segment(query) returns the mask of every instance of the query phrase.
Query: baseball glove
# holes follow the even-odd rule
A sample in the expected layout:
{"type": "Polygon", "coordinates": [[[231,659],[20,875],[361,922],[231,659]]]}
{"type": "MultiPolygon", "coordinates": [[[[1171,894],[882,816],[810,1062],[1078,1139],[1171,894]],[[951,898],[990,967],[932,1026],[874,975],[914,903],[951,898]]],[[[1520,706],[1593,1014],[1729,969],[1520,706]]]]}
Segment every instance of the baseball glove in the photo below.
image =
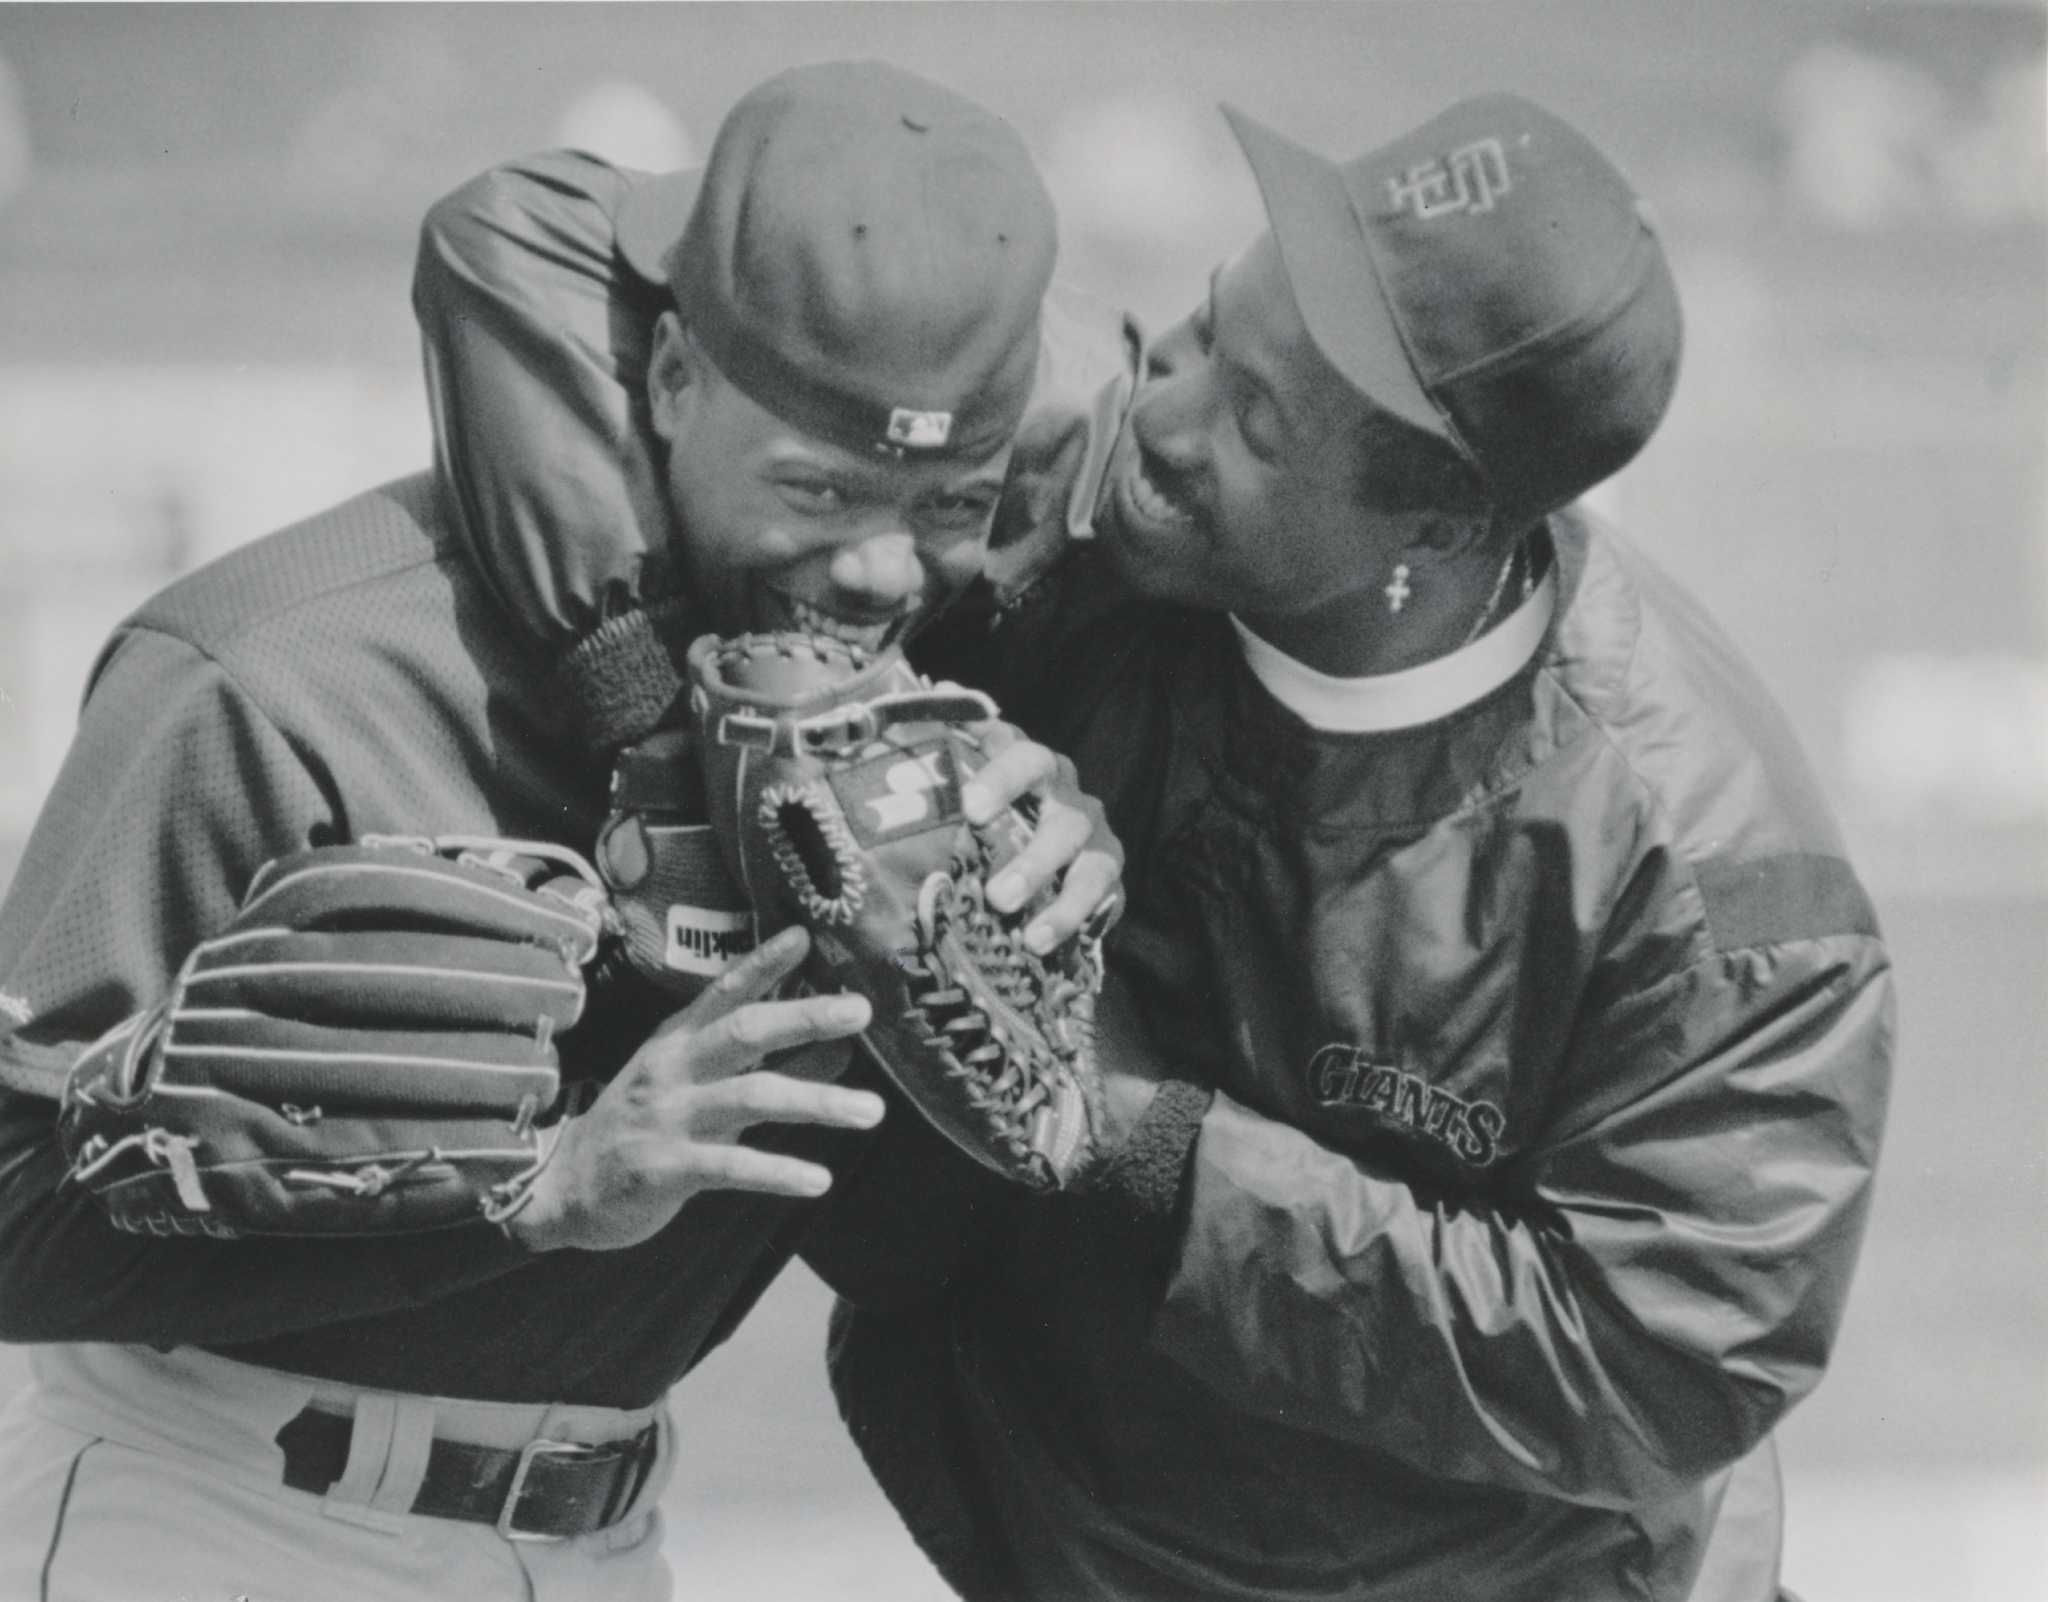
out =
{"type": "Polygon", "coordinates": [[[582,971],[600,940],[602,897],[591,868],[559,848],[493,840],[369,838],[358,844],[316,848],[273,861],[258,872],[230,926],[192,951],[167,998],[90,1046],[68,1074],[59,1125],[73,1181],[93,1191],[122,1230],[231,1236],[401,1233],[511,1215],[550,1152],[553,1132],[538,1125],[560,1089],[553,1035],[577,1022],[585,997],[582,971]]]}
{"type": "Polygon", "coordinates": [[[1093,1159],[1101,1108],[1092,1037],[1093,1003],[1102,981],[1098,941],[1078,938],[1043,958],[1027,949],[1021,932],[1052,892],[1007,916],[988,906],[983,887],[1029,838],[1031,820],[1014,810],[981,829],[967,825],[960,809],[960,785],[987,759],[996,707],[986,695],[920,679],[895,651],[877,655],[820,635],[778,634],[699,639],[689,653],[693,708],[701,734],[709,816],[758,918],[760,939],[800,922],[813,936],[806,980],[821,989],[858,991],[873,1005],[864,1044],[914,1105],[961,1149],[999,1173],[1039,1191],[1072,1186],[1093,1159]]]}
{"type": "Polygon", "coordinates": [[[611,783],[611,812],[596,842],[595,863],[610,893],[619,953],[634,972],[681,1005],[691,1001],[733,961],[753,948],[755,918],[749,902],[730,875],[721,843],[706,818],[700,743],[692,729],[661,730],[616,754],[611,783]]]}

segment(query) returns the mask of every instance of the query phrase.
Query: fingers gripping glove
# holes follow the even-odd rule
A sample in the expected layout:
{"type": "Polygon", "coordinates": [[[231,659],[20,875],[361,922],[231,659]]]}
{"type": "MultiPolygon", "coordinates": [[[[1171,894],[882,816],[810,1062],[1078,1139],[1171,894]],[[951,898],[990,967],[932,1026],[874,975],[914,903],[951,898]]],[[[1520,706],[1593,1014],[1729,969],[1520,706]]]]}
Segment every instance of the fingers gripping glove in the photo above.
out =
{"type": "Polygon", "coordinates": [[[1029,838],[1029,821],[1013,811],[986,828],[970,828],[960,812],[959,787],[987,758],[981,733],[997,712],[984,694],[924,681],[893,650],[878,656],[823,636],[789,634],[700,639],[691,649],[692,701],[702,735],[709,815],[767,937],[794,922],[813,935],[807,978],[821,989],[858,991],[873,1005],[865,1044],[906,1095],[937,1128],[986,1166],[1037,1190],[1071,1186],[1092,1160],[1100,1106],[1091,1017],[1102,975],[1097,941],[1071,941],[1043,959],[1025,948],[1021,932],[1051,893],[1006,916],[987,906],[983,887],[1029,838]]]}
{"type": "Polygon", "coordinates": [[[585,997],[582,971],[600,940],[602,896],[590,867],[558,848],[492,840],[372,839],[308,850],[265,865],[228,928],[192,951],[168,997],[90,1046],[68,1076],[59,1125],[73,1181],[96,1193],[117,1226],[133,1232],[292,1235],[401,1233],[511,1215],[551,1150],[554,1131],[536,1126],[560,1089],[553,1035],[577,1022],[585,997]]]}

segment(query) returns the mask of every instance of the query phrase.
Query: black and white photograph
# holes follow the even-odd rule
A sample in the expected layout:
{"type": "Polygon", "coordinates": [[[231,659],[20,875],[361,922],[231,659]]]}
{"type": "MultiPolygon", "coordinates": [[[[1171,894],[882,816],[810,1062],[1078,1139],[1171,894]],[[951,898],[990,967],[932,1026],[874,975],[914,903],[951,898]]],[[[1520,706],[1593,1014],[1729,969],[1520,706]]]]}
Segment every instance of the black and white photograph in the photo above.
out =
{"type": "Polygon", "coordinates": [[[679,0],[675,3],[0,4],[0,1602],[2048,1602],[2048,5],[2031,0],[679,0]]]}

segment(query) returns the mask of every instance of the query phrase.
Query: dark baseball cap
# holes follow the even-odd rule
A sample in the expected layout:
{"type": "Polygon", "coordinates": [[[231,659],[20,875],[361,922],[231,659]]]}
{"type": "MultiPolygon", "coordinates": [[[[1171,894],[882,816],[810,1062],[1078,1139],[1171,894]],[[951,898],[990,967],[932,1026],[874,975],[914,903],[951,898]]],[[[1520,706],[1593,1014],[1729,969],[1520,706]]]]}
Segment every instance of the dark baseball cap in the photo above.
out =
{"type": "Polygon", "coordinates": [[[726,115],[704,168],[645,179],[630,192],[616,220],[620,251],[642,277],[669,285],[680,312],[721,372],[758,403],[797,427],[844,445],[900,457],[976,459],[1004,445],[1022,417],[1037,367],[1040,306],[1057,254],[1053,204],[1019,135],[1002,119],[941,86],[883,62],[824,62],[785,71],[752,89],[726,115]]]}
{"type": "Polygon", "coordinates": [[[1492,94],[1460,102],[1414,131],[1339,166],[1227,106],[1223,109],[1257,179],[1285,271],[1304,321],[1324,357],[1372,404],[1448,444],[1482,476],[1499,522],[1530,522],[1576,498],[1631,460],[1665,414],[1677,374],[1683,329],[1675,285],[1651,220],[1627,181],[1587,139],[1555,116],[1513,94],[1492,94]]]}

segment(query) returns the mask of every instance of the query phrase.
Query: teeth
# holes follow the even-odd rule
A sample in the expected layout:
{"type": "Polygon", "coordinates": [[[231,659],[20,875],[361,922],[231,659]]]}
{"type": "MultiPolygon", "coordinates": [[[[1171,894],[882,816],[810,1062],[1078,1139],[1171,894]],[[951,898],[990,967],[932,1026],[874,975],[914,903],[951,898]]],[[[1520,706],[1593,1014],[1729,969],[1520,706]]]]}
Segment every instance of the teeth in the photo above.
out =
{"type": "Polygon", "coordinates": [[[1128,480],[1131,500],[1136,510],[1149,521],[1164,523],[1185,521],[1189,514],[1150,481],[1140,464],[1134,466],[1128,480]]]}
{"type": "Polygon", "coordinates": [[[792,617],[799,629],[870,650],[878,649],[888,634],[894,619],[872,624],[855,624],[836,617],[805,601],[786,596],[792,617]]]}

